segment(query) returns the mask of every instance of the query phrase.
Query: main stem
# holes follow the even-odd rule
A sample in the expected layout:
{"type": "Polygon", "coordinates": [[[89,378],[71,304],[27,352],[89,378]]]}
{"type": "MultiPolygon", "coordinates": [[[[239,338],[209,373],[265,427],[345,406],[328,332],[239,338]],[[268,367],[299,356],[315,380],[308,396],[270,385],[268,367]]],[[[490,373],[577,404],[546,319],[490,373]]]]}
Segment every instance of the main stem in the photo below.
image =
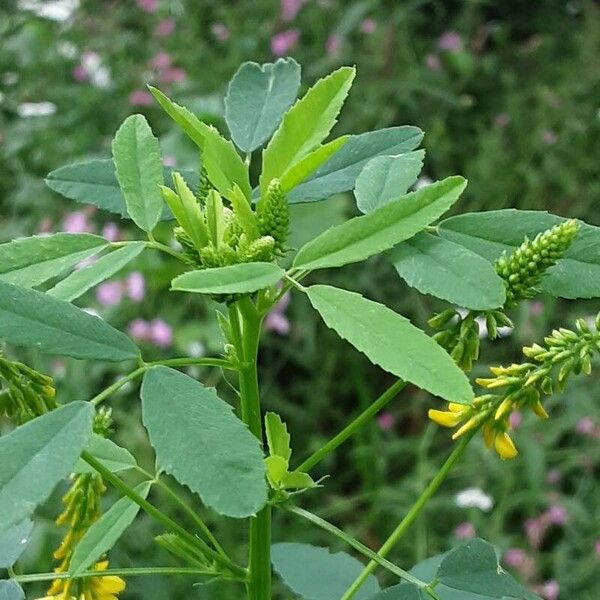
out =
{"type": "MultiPolygon", "coordinates": [[[[241,412],[242,419],[262,444],[263,440],[263,432],[257,368],[258,349],[262,319],[249,297],[243,297],[230,310],[232,328],[237,329],[238,337],[237,351],[240,365],[239,370],[241,412]]],[[[266,505],[256,516],[250,518],[249,539],[250,537],[248,596],[248,600],[271,600],[271,560],[270,556],[271,538],[271,505],[266,505]]]]}
{"type": "MultiPolygon", "coordinates": [[[[419,515],[427,503],[437,491],[465,450],[470,441],[477,431],[477,428],[463,436],[438,472],[428,485],[412,507],[389,537],[381,547],[377,554],[381,557],[386,557],[419,515]]],[[[375,561],[371,560],[341,598],[341,600],[349,600],[354,597],[359,589],[373,572],[379,564],[375,561]]]]}

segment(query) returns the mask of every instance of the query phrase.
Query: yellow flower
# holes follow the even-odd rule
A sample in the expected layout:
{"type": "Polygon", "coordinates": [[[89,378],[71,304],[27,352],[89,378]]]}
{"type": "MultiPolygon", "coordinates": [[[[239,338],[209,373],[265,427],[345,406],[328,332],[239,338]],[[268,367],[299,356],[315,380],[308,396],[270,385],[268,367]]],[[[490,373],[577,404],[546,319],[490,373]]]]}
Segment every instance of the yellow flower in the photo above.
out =
{"type": "Polygon", "coordinates": [[[517,456],[518,452],[513,442],[507,432],[501,432],[496,435],[494,442],[495,449],[498,454],[503,460],[515,458],[517,456]]]}
{"type": "Polygon", "coordinates": [[[451,428],[456,426],[462,419],[462,414],[456,412],[448,411],[442,411],[434,409],[429,409],[428,414],[429,419],[442,426],[451,428]]]}
{"type": "MultiPolygon", "coordinates": [[[[81,582],[80,593],[78,596],[71,596],[71,591],[73,580],[55,580],[48,591],[49,595],[36,600],[118,600],[118,594],[124,590],[126,586],[125,581],[119,577],[110,575],[106,576],[99,576],[78,580],[81,582]]],[[[108,568],[108,561],[100,561],[94,568],[95,571],[102,572],[108,568]]]]}

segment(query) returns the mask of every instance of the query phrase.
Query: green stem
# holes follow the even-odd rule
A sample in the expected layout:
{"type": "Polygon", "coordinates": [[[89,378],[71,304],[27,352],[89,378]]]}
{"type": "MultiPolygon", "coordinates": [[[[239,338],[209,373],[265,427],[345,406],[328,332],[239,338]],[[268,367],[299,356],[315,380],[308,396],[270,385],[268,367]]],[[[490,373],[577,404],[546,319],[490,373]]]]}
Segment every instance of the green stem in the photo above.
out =
{"type": "MultiPolygon", "coordinates": [[[[471,440],[477,431],[476,428],[463,436],[438,472],[406,515],[381,547],[377,554],[381,557],[385,557],[394,547],[419,515],[431,497],[435,494],[465,450],[471,440]]],[[[350,600],[373,572],[377,566],[377,562],[371,560],[361,573],[342,596],[341,600],[350,600]]]]}
{"type": "MultiPolygon", "coordinates": [[[[154,575],[199,575],[214,576],[218,574],[214,571],[203,569],[180,567],[142,567],[136,568],[108,569],[104,571],[85,571],[77,575],[78,579],[91,578],[98,578],[114,576],[126,577],[154,575]]],[[[67,572],[54,572],[50,573],[44,573],[19,575],[10,578],[19,583],[32,583],[66,579],[70,579],[71,575],[67,572]]]]}
{"type": "Polygon", "coordinates": [[[350,422],[345,428],[318,450],[302,462],[296,470],[306,472],[310,470],[317,464],[354,434],[358,429],[368,422],[384,407],[407,385],[403,380],[398,380],[393,384],[378,398],[366,409],[357,417],[350,422]]]}
{"type": "Polygon", "coordinates": [[[327,521],[310,512],[298,507],[283,505],[279,505],[283,509],[307,520],[335,536],[349,545],[356,550],[382,567],[386,569],[400,578],[421,588],[426,588],[428,584],[417,578],[406,571],[395,565],[373,551],[356,539],[327,521]]]}
{"type": "Polygon", "coordinates": [[[225,558],[220,554],[211,548],[200,538],[191,534],[145,499],[138,494],[88,452],[84,451],[81,456],[86,462],[102,475],[103,479],[115,487],[139,506],[149,515],[168,530],[178,535],[198,549],[206,556],[212,559],[220,566],[230,571],[235,575],[240,577],[245,578],[246,572],[242,567],[225,558]]]}
{"type": "Polygon", "coordinates": [[[160,365],[173,367],[186,366],[210,366],[233,370],[237,370],[228,360],[208,357],[200,358],[191,358],[184,357],[157,361],[146,363],[117,381],[94,397],[89,401],[96,406],[129,382],[143,375],[151,367],[160,365]]]}
{"type": "Polygon", "coordinates": [[[129,382],[143,375],[147,369],[147,366],[142,366],[117,381],[105,389],[90,400],[91,403],[96,406],[129,382]]]}
{"type": "Polygon", "coordinates": [[[183,262],[185,262],[181,254],[172,248],[168,246],[157,241],[149,233],[149,240],[143,240],[121,241],[111,243],[111,247],[118,248],[141,243],[139,242],[143,242],[147,248],[155,249],[166,253],[183,262]]]}
{"type": "Polygon", "coordinates": [[[212,544],[215,549],[225,558],[229,558],[224,550],[201,517],[174,491],[158,476],[154,476],[138,466],[137,470],[149,478],[154,480],[159,488],[175,502],[194,522],[212,544]]]}
{"type": "MultiPolygon", "coordinates": [[[[258,350],[262,318],[249,297],[242,297],[230,310],[236,339],[238,356],[240,360],[239,373],[241,409],[242,419],[248,426],[251,432],[263,443],[263,433],[257,367],[258,350]]],[[[270,557],[271,535],[271,507],[268,503],[256,516],[250,518],[249,536],[250,540],[248,596],[249,600],[271,600],[271,561],[270,557]]]]}

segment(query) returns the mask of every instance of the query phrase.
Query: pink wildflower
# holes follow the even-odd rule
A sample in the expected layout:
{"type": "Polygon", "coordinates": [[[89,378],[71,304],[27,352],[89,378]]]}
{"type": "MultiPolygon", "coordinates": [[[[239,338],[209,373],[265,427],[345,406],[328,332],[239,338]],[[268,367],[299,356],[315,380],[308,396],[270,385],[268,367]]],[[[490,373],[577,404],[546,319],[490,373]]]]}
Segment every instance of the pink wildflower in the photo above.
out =
{"type": "Polygon", "coordinates": [[[62,226],[63,230],[68,233],[88,233],[93,231],[93,226],[88,220],[87,214],[83,211],[74,211],[66,214],[63,219],[62,226]]]}
{"type": "Polygon", "coordinates": [[[118,240],[120,236],[118,225],[114,222],[110,221],[112,222],[107,222],[104,226],[102,230],[102,236],[109,241],[113,242],[118,240]]]}
{"type": "Polygon", "coordinates": [[[537,592],[546,600],[558,600],[560,592],[560,588],[558,582],[554,580],[551,580],[539,586],[537,592]]]}
{"type": "Polygon", "coordinates": [[[150,338],[150,324],[145,320],[138,318],[131,321],[128,327],[128,331],[130,335],[134,340],[139,341],[148,341],[150,338]]]}
{"type": "Polygon", "coordinates": [[[172,67],[164,70],[160,72],[159,78],[162,83],[171,83],[180,82],[185,80],[187,76],[185,69],[172,67]]]}
{"type": "Polygon", "coordinates": [[[211,25],[211,32],[214,38],[218,41],[223,42],[227,41],[230,37],[230,30],[222,23],[218,22],[211,25]]]}
{"type": "Polygon", "coordinates": [[[447,31],[439,37],[437,44],[439,50],[453,52],[461,50],[463,48],[463,44],[461,36],[457,32],[453,31],[447,31]]]}
{"type": "Polygon", "coordinates": [[[164,19],[157,24],[155,28],[154,33],[157,37],[162,37],[162,38],[170,36],[174,30],[176,24],[174,19],[164,19]]]}
{"type": "Polygon", "coordinates": [[[271,40],[271,51],[276,56],[284,56],[294,49],[298,43],[300,36],[299,30],[295,29],[289,29],[274,35],[271,40]]]}
{"type": "Polygon", "coordinates": [[[269,331],[273,331],[283,336],[289,334],[291,327],[290,323],[285,314],[285,311],[289,305],[290,297],[289,293],[286,293],[267,315],[264,324],[265,330],[269,331]]]}
{"type": "Polygon", "coordinates": [[[385,431],[390,430],[394,427],[395,422],[395,418],[391,413],[387,411],[382,411],[377,417],[377,423],[380,428],[385,431]]]}
{"type": "Polygon", "coordinates": [[[375,32],[377,28],[377,24],[375,20],[371,18],[366,18],[361,22],[360,26],[360,30],[363,34],[367,35],[371,35],[375,32]]]}
{"type": "Polygon", "coordinates": [[[304,4],[304,0],[281,0],[281,17],[282,21],[288,22],[293,20],[296,16],[304,4]]]}
{"type": "Polygon", "coordinates": [[[568,520],[568,513],[566,509],[562,506],[558,504],[553,504],[550,508],[547,513],[548,519],[551,524],[560,525],[564,525],[568,520]]]}
{"type": "Polygon", "coordinates": [[[86,69],[83,65],[79,64],[74,67],[72,71],[73,78],[77,81],[80,82],[84,81],[88,79],[88,73],[86,69]]]}
{"type": "Polygon", "coordinates": [[[165,52],[158,52],[151,60],[151,65],[153,69],[160,70],[165,69],[171,66],[172,62],[169,54],[165,52]]]}
{"type": "Polygon", "coordinates": [[[463,540],[470,539],[474,538],[476,536],[476,532],[475,528],[473,524],[469,522],[463,522],[456,527],[454,531],[454,535],[459,539],[463,540]]]}
{"type": "Polygon", "coordinates": [[[149,13],[153,13],[157,11],[159,6],[158,0],[137,0],[137,4],[140,9],[144,11],[149,13]]]}
{"type": "Polygon", "coordinates": [[[130,105],[135,106],[149,106],[154,104],[154,99],[151,93],[145,90],[133,90],[129,95],[128,100],[130,105]]]}
{"type": "Polygon", "coordinates": [[[586,417],[581,418],[576,425],[575,429],[578,434],[590,436],[594,434],[595,428],[595,424],[593,419],[589,416],[584,416],[586,417]]]}
{"type": "Polygon", "coordinates": [[[325,49],[328,56],[334,58],[338,56],[341,48],[342,42],[342,38],[336,34],[332,34],[327,38],[325,49]]]}
{"type": "Polygon", "coordinates": [[[158,318],[150,322],[150,338],[153,343],[162,348],[167,348],[172,344],[173,334],[171,327],[163,320],[158,318]]]}
{"type": "Polygon", "coordinates": [[[116,281],[108,281],[99,285],[96,291],[96,297],[99,303],[105,307],[114,306],[120,303],[123,293],[123,289],[121,283],[116,281]]]}
{"type": "Polygon", "coordinates": [[[145,296],[145,279],[142,273],[136,271],[129,274],[125,280],[125,288],[127,296],[132,300],[136,302],[139,302],[143,300],[145,296]]]}

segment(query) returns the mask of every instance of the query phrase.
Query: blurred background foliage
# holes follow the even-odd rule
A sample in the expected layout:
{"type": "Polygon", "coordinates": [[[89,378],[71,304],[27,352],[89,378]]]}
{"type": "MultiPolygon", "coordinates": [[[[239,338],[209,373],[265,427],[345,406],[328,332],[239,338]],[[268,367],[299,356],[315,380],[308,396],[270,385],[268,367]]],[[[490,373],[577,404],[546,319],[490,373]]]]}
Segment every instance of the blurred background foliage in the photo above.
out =
{"type": "MultiPolygon", "coordinates": [[[[224,128],[222,99],[229,79],[243,60],[265,61],[291,54],[302,64],[305,85],[341,64],[357,64],[358,76],[336,132],[355,133],[398,124],[414,124],[426,131],[424,182],[462,173],[470,184],[456,210],[463,212],[508,207],[547,210],[600,225],[598,162],[600,135],[600,6],[593,1],[383,0],[256,0],[251,2],[207,0],[21,0],[0,2],[0,241],[51,230],[97,231],[116,240],[136,235],[129,225],[57,196],[44,186],[44,175],[58,166],[88,158],[110,156],[110,140],[121,121],[133,111],[145,114],[159,135],[166,164],[192,169],[198,160],[191,146],[154,104],[144,85],[151,82],[204,118],[224,128]]],[[[600,595],[600,378],[597,373],[585,380],[574,381],[565,394],[551,400],[551,421],[542,423],[526,415],[515,426],[520,455],[514,462],[502,463],[478,442],[392,557],[405,567],[476,533],[496,544],[507,565],[547,600],[567,599],[596,600],[600,595]]],[[[298,501],[376,548],[408,508],[451,448],[448,433],[428,424],[425,415],[432,398],[409,388],[370,426],[317,469],[316,475],[329,475],[322,489],[306,494],[298,501]]],[[[261,360],[265,408],[278,411],[288,423],[297,460],[316,449],[393,381],[325,327],[303,299],[295,296],[268,319],[261,360]]],[[[82,303],[139,340],[148,358],[219,352],[221,340],[205,302],[166,291],[176,265],[150,253],[137,261],[134,270],[84,296],[82,303]]],[[[598,301],[565,302],[542,298],[526,304],[515,314],[516,330],[497,343],[484,342],[479,376],[486,372],[486,364],[519,360],[521,346],[540,338],[554,326],[570,325],[575,317],[592,315],[600,309],[598,301]]],[[[386,303],[420,325],[443,304],[408,290],[385,260],[376,259],[319,276],[386,303]]],[[[55,376],[62,401],[88,398],[126,371],[100,365],[46,359],[32,352],[18,355],[55,376]]],[[[191,586],[192,581],[131,579],[123,599],[204,598],[214,600],[239,598],[239,589],[225,585],[191,586]]],[[[156,527],[142,515],[111,554],[111,565],[171,564],[171,559],[150,541],[156,527]]],[[[140,422],[136,386],[114,396],[115,440],[134,449],[141,464],[153,464],[140,422]]],[[[354,212],[352,197],[338,197],[311,207],[295,207],[294,245],[354,212]]],[[[51,523],[58,510],[60,490],[40,513],[39,525],[21,568],[27,572],[52,569],[51,550],[61,534],[51,523]]],[[[313,542],[339,549],[339,544],[291,517],[279,515],[273,531],[277,540],[313,542]]],[[[239,522],[219,520],[217,530],[226,546],[243,558],[239,522]]],[[[220,372],[194,372],[234,401],[220,372]]],[[[159,234],[169,241],[168,226],[159,234]]]]}

